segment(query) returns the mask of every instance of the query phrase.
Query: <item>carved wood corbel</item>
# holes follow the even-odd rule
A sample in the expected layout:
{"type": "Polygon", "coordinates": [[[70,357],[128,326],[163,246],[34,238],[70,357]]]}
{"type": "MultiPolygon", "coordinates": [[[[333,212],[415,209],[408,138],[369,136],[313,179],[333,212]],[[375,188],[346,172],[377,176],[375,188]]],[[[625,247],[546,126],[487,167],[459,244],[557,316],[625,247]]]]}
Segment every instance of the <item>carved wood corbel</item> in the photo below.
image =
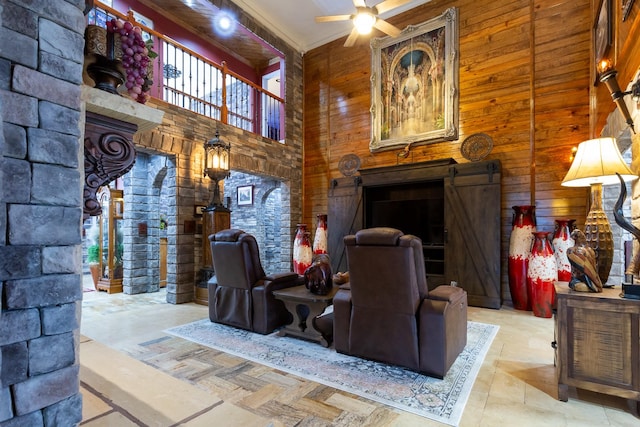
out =
{"type": "Polygon", "coordinates": [[[136,153],[132,138],[137,129],[136,125],[96,114],[87,111],[85,130],[84,153],[85,181],[83,195],[84,200],[83,209],[83,217],[96,216],[101,214],[102,208],[97,198],[97,192],[99,188],[122,176],[132,168],[135,162],[136,153]]]}

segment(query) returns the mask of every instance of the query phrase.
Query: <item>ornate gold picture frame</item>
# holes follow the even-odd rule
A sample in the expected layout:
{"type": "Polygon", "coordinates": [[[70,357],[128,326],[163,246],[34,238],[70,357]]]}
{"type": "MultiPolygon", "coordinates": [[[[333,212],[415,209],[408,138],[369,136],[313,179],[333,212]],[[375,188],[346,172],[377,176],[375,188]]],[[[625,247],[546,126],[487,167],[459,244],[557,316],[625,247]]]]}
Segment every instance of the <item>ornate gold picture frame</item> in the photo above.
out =
{"type": "Polygon", "coordinates": [[[412,144],[416,145],[458,139],[459,102],[458,98],[459,70],[457,8],[448,8],[442,15],[416,26],[407,26],[397,38],[388,37],[372,39],[371,109],[372,133],[370,144],[370,152],[395,149],[412,144]]]}

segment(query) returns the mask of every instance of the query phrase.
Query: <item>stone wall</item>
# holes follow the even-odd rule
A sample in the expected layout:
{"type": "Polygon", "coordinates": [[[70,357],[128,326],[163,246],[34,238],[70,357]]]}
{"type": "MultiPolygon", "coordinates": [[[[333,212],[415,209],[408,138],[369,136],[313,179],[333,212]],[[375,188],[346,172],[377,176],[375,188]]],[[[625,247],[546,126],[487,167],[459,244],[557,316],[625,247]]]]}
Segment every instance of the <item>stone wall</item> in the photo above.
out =
{"type": "Polygon", "coordinates": [[[0,2],[0,163],[0,289],[2,305],[0,312],[0,426],[73,426],[81,421],[81,396],[79,392],[78,340],[79,336],[80,302],[82,297],[81,260],[82,135],[84,127],[80,93],[84,40],[84,1],[74,0],[52,2],[41,0],[28,2],[0,2]]]}
{"type": "MultiPolygon", "coordinates": [[[[614,257],[608,283],[609,285],[618,286],[623,282],[625,275],[625,242],[635,240],[631,234],[620,227],[615,221],[613,214],[613,207],[620,193],[620,184],[603,186],[603,206],[612,228],[614,247],[614,257]]],[[[607,117],[607,121],[600,136],[607,137],[616,137],[618,147],[628,165],[635,174],[640,174],[639,160],[637,147],[638,141],[637,134],[633,133],[620,112],[617,108],[607,117]]],[[[626,183],[627,197],[624,207],[625,218],[630,219],[636,227],[640,227],[640,200],[638,193],[640,186],[637,181],[626,183]]],[[[634,121],[637,130],[640,119],[638,105],[630,96],[626,96],[625,101],[634,121]]],[[[639,251],[638,242],[634,242],[634,252],[639,251]]],[[[624,82],[618,82],[624,87],[624,82]]],[[[638,276],[634,279],[638,282],[638,276]]]]}
{"type": "Polygon", "coordinates": [[[224,190],[230,202],[231,216],[231,227],[241,229],[255,236],[259,246],[261,262],[265,271],[269,274],[291,270],[291,259],[283,256],[283,247],[287,247],[293,242],[293,235],[287,236],[291,224],[282,222],[282,211],[287,207],[282,205],[282,183],[275,179],[252,174],[240,173],[233,172],[229,178],[224,181],[224,190]],[[251,205],[239,205],[237,198],[238,187],[252,186],[253,199],[251,205]]]}

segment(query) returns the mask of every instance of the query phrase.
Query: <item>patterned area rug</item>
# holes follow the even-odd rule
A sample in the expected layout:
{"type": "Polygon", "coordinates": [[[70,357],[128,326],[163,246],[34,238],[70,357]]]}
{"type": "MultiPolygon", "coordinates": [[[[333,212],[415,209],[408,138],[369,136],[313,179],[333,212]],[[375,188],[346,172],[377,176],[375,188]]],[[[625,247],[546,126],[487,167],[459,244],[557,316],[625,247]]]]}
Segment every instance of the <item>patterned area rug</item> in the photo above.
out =
{"type": "Polygon", "coordinates": [[[337,353],[334,349],[291,337],[278,337],[276,333],[265,336],[211,322],[206,319],[169,329],[165,332],[202,345],[219,350],[332,387],[437,421],[451,425],[458,425],[474,382],[487,352],[500,326],[468,321],[468,343],[444,379],[440,380],[426,376],[401,368],[337,353]]]}

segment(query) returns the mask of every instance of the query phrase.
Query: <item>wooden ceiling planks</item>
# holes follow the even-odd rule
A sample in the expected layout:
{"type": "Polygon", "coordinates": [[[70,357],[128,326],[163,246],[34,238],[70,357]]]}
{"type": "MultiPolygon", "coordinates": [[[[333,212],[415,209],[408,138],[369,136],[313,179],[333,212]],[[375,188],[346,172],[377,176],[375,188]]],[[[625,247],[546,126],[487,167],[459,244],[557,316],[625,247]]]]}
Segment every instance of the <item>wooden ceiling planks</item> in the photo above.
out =
{"type": "Polygon", "coordinates": [[[175,22],[195,35],[204,39],[220,49],[228,53],[240,61],[259,71],[264,69],[269,65],[269,61],[277,56],[273,48],[269,47],[264,41],[260,41],[257,36],[253,35],[246,29],[240,29],[231,36],[225,37],[218,35],[213,29],[214,17],[220,10],[211,3],[205,0],[190,1],[188,5],[174,0],[137,0],[142,4],[154,10],[169,20],[175,22]]]}

